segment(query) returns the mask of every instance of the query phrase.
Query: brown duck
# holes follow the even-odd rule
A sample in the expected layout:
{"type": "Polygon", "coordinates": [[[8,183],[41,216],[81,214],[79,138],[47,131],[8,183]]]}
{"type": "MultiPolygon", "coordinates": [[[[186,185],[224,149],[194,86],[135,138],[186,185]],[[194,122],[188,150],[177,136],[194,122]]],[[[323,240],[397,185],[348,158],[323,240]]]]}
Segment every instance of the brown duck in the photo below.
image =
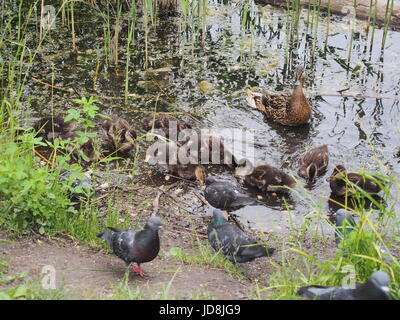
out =
{"type": "Polygon", "coordinates": [[[102,124],[103,129],[106,131],[107,137],[107,144],[109,151],[113,153],[115,152],[122,155],[128,155],[136,146],[134,139],[138,138],[136,133],[131,126],[126,120],[121,118],[117,116],[111,116],[111,119],[104,120],[102,124]]]}
{"type": "Polygon", "coordinates": [[[329,160],[328,147],[327,145],[322,145],[322,146],[315,148],[309,150],[305,152],[299,161],[300,167],[298,171],[298,175],[306,179],[308,183],[311,183],[318,176],[319,176],[325,172],[327,168],[329,160]]]}
{"type": "Polygon", "coordinates": [[[180,132],[186,129],[191,129],[191,126],[184,121],[177,118],[171,115],[167,114],[155,114],[157,115],[147,117],[142,120],[142,124],[145,130],[148,131],[152,130],[152,128],[162,131],[166,137],[172,140],[177,140],[178,136],[180,132]]]}
{"type": "Polygon", "coordinates": [[[298,67],[295,72],[296,76],[296,83],[291,95],[275,95],[264,92],[265,93],[250,93],[247,99],[248,104],[262,112],[267,117],[280,124],[290,126],[297,126],[305,124],[310,119],[311,113],[311,108],[309,103],[304,94],[303,89],[305,74],[303,67],[298,67]]]}
{"type": "Polygon", "coordinates": [[[363,175],[351,172],[347,174],[345,167],[341,165],[337,165],[334,169],[332,174],[327,180],[330,184],[331,189],[334,194],[339,196],[343,196],[347,194],[351,194],[357,192],[358,190],[357,188],[352,186],[351,183],[359,187],[365,191],[371,193],[377,193],[381,191],[381,187],[384,182],[383,180],[379,178],[374,176],[371,178],[366,177],[363,175]]]}
{"type": "Polygon", "coordinates": [[[262,165],[255,167],[252,173],[245,176],[244,182],[249,185],[257,188],[264,192],[283,192],[288,191],[281,187],[285,187],[295,188],[296,184],[295,180],[289,175],[279,169],[269,165],[262,165]]]}

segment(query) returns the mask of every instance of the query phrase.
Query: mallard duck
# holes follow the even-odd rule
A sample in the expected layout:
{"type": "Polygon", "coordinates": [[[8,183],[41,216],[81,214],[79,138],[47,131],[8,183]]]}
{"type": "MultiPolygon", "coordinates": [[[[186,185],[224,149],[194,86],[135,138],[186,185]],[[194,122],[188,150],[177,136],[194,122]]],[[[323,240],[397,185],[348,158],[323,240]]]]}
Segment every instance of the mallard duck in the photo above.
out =
{"type": "Polygon", "coordinates": [[[164,133],[165,137],[166,137],[172,140],[177,140],[180,132],[186,129],[191,129],[191,126],[184,121],[177,118],[171,115],[167,114],[156,114],[153,116],[149,116],[143,119],[142,122],[143,126],[146,131],[149,131],[153,129],[159,130],[164,133]]]}
{"type": "Polygon", "coordinates": [[[244,193],[243,191],[233,184],[227,181],[218,180],[214,177],[208,177],[205,181],[206,187],[204,191],[205,198],[211,206],[222,210],[233,211],[237,210],[245,206],[260,205],[263,204],[256,199],[252,198],[244,193]]]}
{"type": "Polygon", "coordinates": [[[329,160],[328,149],[328,145],[324,145],[309,150],[299,159],[300,167],[298,171],[298,175],[306,179],[308,183],[311,183],[316,177],[321,175],[326,169],[328,165],[329,160]]]}
{"type": "Polygon", "coordinates": [[[303,67],[298,67],[295,72],[296,76],[296,83],[291,95],[273,95],[266,92],[262,93],[250,93],[247,99],[248,104],[253,107],[256,108],[272,120],[283,125],[292,126],[297,126],[305,124],[309,119],[311,115],[311,107],[303,92],[303,89],[305,74],[303,67]]]}
{"type": "Polygon", "coordinates": [[[111,116],[111,119],[104,120],[102,124],[103,129],[105,130],[108,138],[107,145],[111,153],[115,152],[122,155],[127,155],[137,146],[134,140],[138,137],[136,133],[131,126],[127,121],[117,116],[111,116]]]}
{"type": "Polygon", "coordinates": [[[257,188],[264,192],[284,192],[287,190],[284,187],[294,188],[296,185],[296,181],[292,177],[281,170],[272,166],[268,165],[261,165],[254,168],[253,172],[245,176],[244,180],[246,184],[257,188]]]}
{"type": "Polygon", "coordinates": [[[33,127],[36,132],[37,130],[37,136],[42,138],[52,143],[55,138],[57,138],[60,140],[71,140],[78,136],[76,133],[77,126],[75,121],[70,121],[66,122],[62,117],[46,117],[39,120],[35,123],[33,127]]]}
{"type": "Polygon", "coordinates": [[[337,165],[334,169],[332,174],[327,180],[330,184],[330,188],[334,194],[339,196],[343,196],[347,194],[351,194],[358,191],[358,189],[351,186],[353,184],[359,187],[365,191],[371,193],[376,193],[380,192],[382,188],[383,180],[379,178],[374,176],[371,178],[366,177],[363,175],[351,172],[346,174],[346,168],[342,165],[337,165]]]}

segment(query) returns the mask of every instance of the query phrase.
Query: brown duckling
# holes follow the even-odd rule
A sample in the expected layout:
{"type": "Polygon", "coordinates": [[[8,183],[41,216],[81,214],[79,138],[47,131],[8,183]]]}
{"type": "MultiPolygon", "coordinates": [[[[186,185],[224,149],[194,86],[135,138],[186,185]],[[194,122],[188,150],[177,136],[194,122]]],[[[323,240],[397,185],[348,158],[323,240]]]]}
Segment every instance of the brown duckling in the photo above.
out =
{"type": "Polygon", "coordinates": [[[78,136],[75,132],[77,126],[75,121],[71,121],[65,122],[62,117],[46,117],[37,121],[33,126],[34,130],[38,132],[37,136],[41,137],[45,140],[52,142],[56,138],[63,140],[71,140],[78,136]]]}
{"type": "MultiPolygon", "coordinates": [[[[72,141],[76,138],[78,138],[81,136],[77,133],[78,127],[75,121],[66,121],[61,117],[47,117],[37,121],[34,125],[34,129],[38,131],[38,136],[50,142],[53,142],[55,138],[62,140],[68,140],[72,141]]],[[[67,150],[71,152],[72,158],[75,161],[82,159],[86,162],[96,161],[101,158],[101,153],[95,142],[93,138],[89,138],[87,142],[83,144],[77,144],[80,146],[78,148],[73,144],[67,146],[67,150]]]]}
{"type": "Polygon", "coordinates": [[[358,191],[355,187],[351,186],[351,184],[354,184],[362,189],[367,192],[372,193],[377,193],[381,191],[381,186],[384,182],[383,180],[373,175],[371,179],[363,175],[351,172],[346,174],[346,168],[342,165],[337,165],[334,169],[332,174],[327,180],[330,184],[331,189],[334,194],[339,196],[343,196],[347,194],[351,194],[358,191]]]}
{"type": "Polygon", "coordinates": [[[322,174],[326,171],[328,164],[329,160],[328,147],[327,145],[322,145],[322,146],[315,148],[309,150],[305,152],[299,161],[300,165],[298,172],[299,176],[300,176],[306,179],[308,183],[312,183],[314,179],[322,174]]]}
{"type": "Polygon", "coordinates": [[[153,165],[157,164],[166,170],[173,175],[177,175],[185,179],[190,180],[196,179],[201,185],[203,185],[207,176],[207,172],[204,166],[200,164],[196,163],[198,161],[194,158],[188,158],[189,162],[185,164],[180,163],[179,152],[186,152],[186,150],[181,150],[177,143],[173,142],[168,143],[163,141],[158,141],[146,150],[146,157],[145,161],[153,165]]]}
{"type": "Polygon", "coordinates": [[[207,164],[226,165],[230,168],[237,163],[234,157],[231,153],[225,146],[221,138],[214,136],[202,134],[198,135],[196,134],[186,137],[185,144],[181,146],[181,151],[186,150],[187,154],[197,159],[198,163],[207,164]]]}
{"type": "Polygon", "coordinates": [[[292,126],[297,126],[305,124],[311,118],[311,108],[309,103],[304,94],[303,89],[305,74],[303,67],[298,67],[295,72],[296,76],[296,82],[291,95],[280,94],[280,95],[275,94],[275,95],[264,92],[265,93],[250,93],[247,99],[248,104],[253,107],[256,108],[272,120],[283,125],[292,126]]]}
{"type": "Polygon", "coordinates": [[[142,122],[143,126],[146,131],[151,131],[153,128],[162,131],[166,137],[172,140],[177,140],[178,136],[180,132],[186,129],[191,129],[191,126],[184,121],[177,118],[171,115],[167,114],[156,114],[153,116],[149,116],[143,119],[142,122]]]}
{"type": "Polygon", "coordinates": [[[131,126],[127,121],[117,116],[111,116],[111,119],[105,120],[103,121],[102,126],[106,132],[108,140],[107,143],[110,152],[112,153],[116,152],[118,154],[124,155],[128,155],[136,146],[135,140],[138,136],[131,126]]]}
{"type": "Polygon", "coordinates": [[[255,167],[252,173],[246,175],[244,178],[245,183],[249,185],[257,188],[264,192],[284,192],[288,190],[284,188],[281,188],[285,186],[293,189],[296,185],[296,181],[292,177],[281,170],[272,166],[268,165],[261,165],[256,167],[255,167]]]}

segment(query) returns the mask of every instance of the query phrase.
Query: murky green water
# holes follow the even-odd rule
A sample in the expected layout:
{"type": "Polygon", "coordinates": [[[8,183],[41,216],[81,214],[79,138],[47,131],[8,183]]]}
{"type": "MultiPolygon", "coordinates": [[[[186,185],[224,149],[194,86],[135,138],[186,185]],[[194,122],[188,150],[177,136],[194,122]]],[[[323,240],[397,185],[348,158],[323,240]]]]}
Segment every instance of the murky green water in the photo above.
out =
{"type": "MultiPolygon", "coordinates": [[[[296,175],[298,158],[306,149],[326,143],[330,149],[330,165],[327,173],[318,179],[310,191],[314,200],[329,212],[327,198],[331,192],[326,179],[335,164],[344,164],[348,169],[378,171],[384,174],[392,173],[400,179],[399,160],[396,148],[400,147],[399,104],[400,77],[399,73],[400,33],[389,31],[383,51],[381,47],[383,31],[377,29],[371,43],[371,30],[367,35],[364,22],[357,21],[349,63],[350,69],[346,66],[349,52],[351,18],[347,17],[331,19],[328,37],[326,41],[327,20],[321,17],[318,27],[305,23],[307,12],[303,11],[299,24],[297,36],[293,33],[288,42],[294,20],[283,10],[271,7],[263,7],[252,4],[249,21],[243,31],[241,27],[243,8],[240,2],[220,1],[209,1],[205,46],[201,47],[201,33],[198,34],[193,48],[191,29],[183,30],[178,17],[161,20],[149,33],[149,64],[152,69],[161,69],[151,72],[143,70],[145,61],[143,25],[139,22],[134,41],[129,72],[129,104],[124,104],[124,71],[126,57],[121,49],[119,67],[108,67],[104,62],[103,27],[96,16],[77,14],[76,23],[78,53],[71,53],[71,33],[63,26],[52,31],[50,40],[46,40],[31,76],[49,82],[68,90],[55,90],[31,80],[25,94],[30,97],[35,116],[32,120],[49,113],[52,106],[61,112],[74,105],[71,99],[79,97],[68,89],[73,88],[83,96],[96,96],[104,113],[121,115],[134,123],[151,110],[181,112],[193,115],[199,122],[186,115],[182,117],[192,122],[195,128],[241,128],[253,132],[257,141],[256,154],[258,164],[266,162],[296,175]],[[307,72],[305,90],[313,109],[313,116],[309,125],[299,128],[287,128],[268,122],[258,111],[246,106],[246,90],[265,88],[271,91],[291,90],[293,83],[293,71],[297,64],[304,64],[307,72]],[[201,80],[212,84],[212,90],[205,93],[198,87],[201,80]],[[339,96],[337,90],[344,90],[345,96],[339,96]]],[[[263,230],[289,227],[288,215],[282,212],[285,208],[284,201],[279,197],[267,196],[266,207],[244,208],[237,213],[263,230]]],[[[310,211],[310,206],[293,194],[287,200],[296,218],[310,211]]],[[[125,22],[120,42],[123,48],[126,43],[127,27],[125,22]]],[[[227,171],[223,175],[229,177],[231,172],[227,171]]]]}

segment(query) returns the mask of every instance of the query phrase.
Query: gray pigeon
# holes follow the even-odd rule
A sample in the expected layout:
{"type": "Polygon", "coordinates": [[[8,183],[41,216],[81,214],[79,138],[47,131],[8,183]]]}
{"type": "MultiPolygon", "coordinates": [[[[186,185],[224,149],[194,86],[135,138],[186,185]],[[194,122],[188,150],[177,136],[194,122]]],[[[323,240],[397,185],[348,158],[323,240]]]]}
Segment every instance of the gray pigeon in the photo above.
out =
{"type": "Polygon", "coordinates": [[[137,272],[142,277],[149,276],[144,273],[139,264],[151,261],[157,257],[160,249],[160,241],[158,232],[162,224],[160,218],[156,216],[152,216],[146,223],[143,230],[138,231],[134,230],[120,230],[116,228],[108,227],[104,228],[104,232],[99,234],[96,236],[105,240],[106,240],[113,252],[129,266],[132,271],[137,272]],[[131,263],[137,263],[137,268],[131,263]],[[110,233],[109,229],[115,231],[110,233]]]}
{"type": "Polygon", "coordinates": [[[239,262],[239,263],[251,261],[260,257],[272,255],[275,249],[271,248],[267,249],[261,245],[247,246],[248,245],[257,244],[257,242],[248,236],[240,229],[235,225],[228,223],[222,211],[218,209],[213,209],[213,220],[207,229],[209,243],[215,251],[219,251],[222,247],[222,252],[226,257],[226,258],[232,262],[239,262]]]}
{"type": "MultiPolygon", "coordinates": [[[[339,244],[342,240],[346,238],[348,234],[355,230],[357,224],[350,211],[343,209],[339,209],[334,213],[334,217],[336,217],[336,221],[335,238],[336,244],[339,244]]],[[[382,261],[388,264],[393,263],[392,253],[389,249],[378,245],[382,261]]]]}
{"type": "Polygon", "coordinates": [[[237,187],[233,184],[226,181],[218,180],[214,177],[209,177],[205,179],[206,187],[204,192],[205,198],[211,206],[223,210],[232,211],[237,210],[245,206],[258,205],[262,205],[262,202],[256,199],[250,197],[245,194],[237,187]]]}
{"type": "Polygon", "coordinates": [[[335,238],[336,244],[338,244],[351,232],[355,230],[357,224],[356,223],[350,211],[343,209],[339,209],[334,213],[334,217],[336,218],[335,238]]]}
{"type": "Polygon", "coordinates": [[[371,276],[366,283],[356,285],[355,288],[350,288],[335,286],[331,287],[325,286],[317,286],[319,285],[303,287],[298,290],[297,294],[308,299],[321,300],[390,300],[389,291],[389,275],[383,271],[376,271],[371,276]]]}
{"type": "Polygon", "coordinates": [[[72,201],[76,202],[82,199],[88,199],[94,192],[94,188],[91,179],[85,175],[81,173],[69,171],[65,169],[61,169],[59,178],[59,182],[65,183],[69,185],[71,189],[70,193],[70,197],[72,201]]]}

